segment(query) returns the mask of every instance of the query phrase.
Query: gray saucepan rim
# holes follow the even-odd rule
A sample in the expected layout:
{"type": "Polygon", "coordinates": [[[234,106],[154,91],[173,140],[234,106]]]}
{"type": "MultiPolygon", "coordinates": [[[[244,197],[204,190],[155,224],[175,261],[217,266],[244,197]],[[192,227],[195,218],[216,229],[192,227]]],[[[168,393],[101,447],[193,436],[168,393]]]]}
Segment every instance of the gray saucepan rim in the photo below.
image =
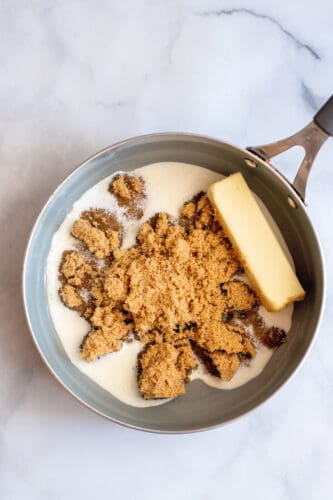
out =
{"type": "Polygon", "coordinates": [[[265,399],[252,408],[244,411],[237,416],[225,422],[210,425],[200,428],[185,430],[157,430],[127,423],[112,417],[98,410],[78,396],[75,392],[70,389],[50,365],[46,357],[40,347],[31,324],[27,301],[25,286],[28,255],[35,231],[43,214],[52,200],[68,179],[74,175],[89,162],[94,159],[103,154],[119,147],[139,141],[156,137],[195,138],[204,139],[220,145],[224,144],[246,155],[262,165],[281,181],[300,205],[305,206],[302,200],[283,174],[282,174],[272,165],[264,161],[254,154],[247,150],[224,140],[220,140],[210,136],[200,134],[180,132],[161,132],[141,135],[129,138],[118,142],[101,150],[88,158],[73,169],[62,181],[52,193],[42,208],[31,230],[24,256],[22,274],[22,285],[21,289],[26,320],[34,343],[41,357],[51,373],[60,384],[80,403],[99,415],[115,423],[131,429],[160,434],[185,434],[196,433],[215,429],[229,424],[251,413],[263,405],[279,392],[294,376],[302,366],[312,348],[321,324],[325,305],[326,293],[326,277],[325,266],[321,244],[310,218],[306,213],[309,223],[317,242],[321,262],[323,285],[323,290],[317,323],[310,341],[302,358],[286,380],[265,399]]]}

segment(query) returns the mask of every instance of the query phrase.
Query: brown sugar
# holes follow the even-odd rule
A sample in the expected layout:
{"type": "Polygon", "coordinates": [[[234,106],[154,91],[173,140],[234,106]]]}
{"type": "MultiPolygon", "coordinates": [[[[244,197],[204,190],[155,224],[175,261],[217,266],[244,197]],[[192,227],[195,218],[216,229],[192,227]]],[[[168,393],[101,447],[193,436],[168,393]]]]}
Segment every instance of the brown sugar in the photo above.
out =
{"type": "Polygon", "coordinates": [[[246,331],[239,326],[228,325],[214,320],[207,324],[202,325],[195,334],[193,334],[192,338],[197,344],[208,352],[212,352],[218,350],[222,350],[228,353],[242,353],[243,349],[243,338],[247,336],[246,331]]]}
{"type": "Polygon", "coordinates": [[[254,345],[249,338],[245,337],[243,337],[243,349],[241,354],[242,354],[247,358],[252,358],[256,355],[256,351],[254,345]]]}
{"type": "Polygon", "coordinates": [[[114,231],[121,234],[122,228],[114,214],[104,209],[93,209],[82,212],[81,218],[88,221],[92,226],[97,228],[105,233],[107,237],[114,231]]]}
{"type": "Polygon", "coordinates": [[[225,381],[230,381],[239,367],[241,362],[241,359],[239,355],[235,353],[227,353],[223,351],[219,351],[209,352],[202,348],[197,344],[193,342],[192,346],[195,353],[200,360],[206,367],[209,373],[214,376],[220,378],[225,381]]]}
{"type": "Polygon", "coordinates": [[[227,307],[229,311],[235,310],[236,311],[251,311],[258,305],[258,301],[256,296],[252,289],[244,282],[236,280],[221,284],[221,291],[225,298],[227,307]]]}
{"type": "Polygon", "coordinates": [[[141,393],[145,399],[169,398],[179,396],[185,393],[184,379],[182,371],[178,368],[177,363],[179,355],[179,351],[172,344],[166,343],[150,345],[141,353],[138,362],[138,382],[141,393]]]}
{"type": "MultiPolygon", "coordinates": [[[[123,230],[113,214],[97,209],[83,212],[72,228],[72,234],[86,246],[86,254],[74,251],[65,252],[60,267],[60,280],[62,284],[59,294],[65,305],[75,310],[89,321],[91,329],[81,344],[81,357],[88,362],[93,362],[99,357],[119,350],[131,334],[142,343],[143,349],[138,358],[138,386],[144,398],[149,399],[174,397],[184,394],[187,377],[196,366],[198,360],[206,365],[211,374],[226,381],[230,380],[243,361],[255,357],[256,349],[246,327],[255,324],[263,342],[274,347],[281,341],[283,332],[277,329],[267,329],[263,321],[258,323],[258,300],[252,288],[240,279],[241,266],[231,245],[215,216],[212,207],[205,193],[200,193],[182,207],[180,219],[174,222],[166,213],[159,213],[140,226],[136,245],[128,249],[120,249],[123,230]],[[96,258],[104,260],[102,265],[97,265],[96,258]]],[[[109,188],[120,204],[129,208],[137,206],[144,195],[144,185],[142,179],[125,175],[115,176],[109,188]]]]}
{"type": "Polygon", "coordinates": [[[83,212],[79,220],[76,221],[72,227],[71,234],[85,245],[91,254],[98,259],[102,259],[107,257],[121,245],[121,229],[113,214],[109,213],[105,210],[98,209],[83,212]]]}
{"type": "Polygon", "coordinates": [[[76,310],[80,310],[83,305],[83,300],[80,295],[77,289],[69,284],[65,284],[60,290],[60,296],[63,302],[68,308],[76,310]]]}
{"type": "Polygon", "coordinates": [[[111,309],[109,306],[104,308],[96,308],[90,319],[92,329],[85,338],[81,346],[81,357],[87,361],[91,362],[103,355],[117,351],[121,348],[122,342],[127,336],[131,328],[130,324],[126,322],[127,315],[117,309],[111,309]]]}
{"type": "Polygon", "coordinates": [[[63,279],[66,283],[75,287],[85,288],[89,285],[93,276],[95,272],[95,268],[93,264],[86,261],[86,260],[81,254],[76,251],[70,251],[64,252],[60,268],[60,272],[63,279]]]}
{"type": "Polygon", "coordinates": [[[176,365],[181,374],[182,378],[185,380],[189,376],[191,372],[197,365],[197,363],[192,350],[190,342],[188,339],[183,339],[172,344],[177,348],[178,354],[176,365]]]}
{"type": "Polygon", "coordinates": [[[143,213],[142,207],[140,205],[146,196],[144,190],[144,183],[142,178],[125,174],[119,174],[113,178],[109,186],[109,190],[116,198],[119,206],[127,207],[126,212],[127,216],[139,219],[142,217],[143,213]]]}
{"type": "Polygon", "coordinates": [[[131,200],[135,200],[139,194],[141,194],[143,190],[143,181],[138,177],[130,176],[125,174],[116,176],[111,183],[110,188],[111,192],[118,198],[120,203],[125,203],[131,200]]]}
{"type": "Polygon", "coordinates": [[[229,354],[225,352],[216,351],[218,352],[214,352],[210,354],[211,360],[219,374],[219,377],[225,381],[230,381],[238,369],[240,365],[240,360],[237,354],[229,354]]]}
{"type": "Polygon", "coordinates": [[[76,221],[72,228],[71,233],[74,237],[78,239],[85,244],[90,252],[98,258],[102,258],[107,257],[110,253],[110,249],[108,240],[106,236],[102,231],[98,229],[93,227],[88,221],[80,219],[81,220],[76,221]]]}

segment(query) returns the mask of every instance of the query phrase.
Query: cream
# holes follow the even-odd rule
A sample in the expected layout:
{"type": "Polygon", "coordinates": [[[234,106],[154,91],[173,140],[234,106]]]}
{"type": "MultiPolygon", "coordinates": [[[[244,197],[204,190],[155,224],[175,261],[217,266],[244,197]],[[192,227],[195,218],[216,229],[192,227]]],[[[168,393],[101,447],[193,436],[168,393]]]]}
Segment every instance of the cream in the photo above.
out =
{"type": "MultiPolygon", "coordinates": [[[[58,271],[63,251],[75,248],[76,242],[70,234],[71,227],[82,211],[92,208],[104,208],[113,211],[125,228],[123,248],[134,246],[137,232],[142,223],[158,212],[166,212],[174,217],[178,217],[180,209],[184,202],[200,191],[206,191],[209,185],[223,177],[219,174],[198,166],[172,162],[162,162],[142,167],[132,171],[131,175],[141,176],[145,182],[147,196],[143,205],[144,215],[139,221],[126,219],[124,209],[119,207],[114,197],[107,191],[112,176],[102,180],[86,192],[74,203],[73,207],[53,237],[47,265],[47,289],[50,313],[57,333],[67,355],[73,364],[82,372],[118,399],[131,406],[144,407],[164,404],[170,400],[144,400],[138,391],[136,375],[137,355],[142,348],[142,344],[135,340],[129,343],[125,343],[120,351],[107,355],[91,364],[81,360],[79,347],[84,337],[89,332],[89,323],[73,311],[64,306],[58,295],[59,286],[58,271]]],[[[209,374],[202,364],[191,374],[191,380],[200,379],[208,385],[221,389],[232,389],[244,384],[261,373],[274,351],[259,345],[256,357],[247,365],[242,365],[231,381],[225,382],[209,374]]],[[[268,326],[282,327],[287,333],[290,328],[292,319],[293,304],[282,311],[269,313],[260,307],[260,312],[268,326]]],[[[259,199],[260,205],[291,262],[291,256],[277,226],[263,203],[259,199]]]]}

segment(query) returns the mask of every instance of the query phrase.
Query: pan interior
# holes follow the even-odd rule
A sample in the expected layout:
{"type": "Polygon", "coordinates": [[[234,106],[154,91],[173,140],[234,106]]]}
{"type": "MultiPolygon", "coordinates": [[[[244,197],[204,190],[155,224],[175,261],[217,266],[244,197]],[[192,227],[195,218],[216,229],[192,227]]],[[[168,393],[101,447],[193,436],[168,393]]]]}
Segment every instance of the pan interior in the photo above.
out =
{"type": "Polygon", "coordinates": [[[303,206],[294,209],[288,204],[287,197],[293,194],[291,188],[276,174],[262,162],[258,161],[258,168],[249,168],[244,161],[249,156],[246,152],[227,144],[204,137],[179,134],[162,134],[136,138],[110,148],[90,159],[65,180],[50,199],[37,222],[32,234],[26,258],[23,286],[27,315],[35,340],[47,364],[65,386],[77,397],[92,408],[115,421],[139,428],[160,432],[188,432],[219,425],[239,416],[256,407],[283,385],[299,365],[311,343],[320,317],[323,297],[323,269],[320,249],[314,231],[303,206]],[[161,406],[145,408],[136,408],[123,404],[84,375],[69,361],[58,338],[49,313],[46,286],[46,262],[53,235],[77,199],[88,189],[100,180],[118,170],[129,171],[148,164],[162,161],[174,161],[196,164],[226,175],[238,171],[242,172],[251,188],[264,202],[280,228],[295,262],[297,273],[307,292],[306,300],[295,305],[292,327],[288,336],[288,342],[277,350],[261,374],[245,385],[233,390],[224,391],[211,388],[200,381],[194,381],[188,386],[186,395],[161,406]]]}

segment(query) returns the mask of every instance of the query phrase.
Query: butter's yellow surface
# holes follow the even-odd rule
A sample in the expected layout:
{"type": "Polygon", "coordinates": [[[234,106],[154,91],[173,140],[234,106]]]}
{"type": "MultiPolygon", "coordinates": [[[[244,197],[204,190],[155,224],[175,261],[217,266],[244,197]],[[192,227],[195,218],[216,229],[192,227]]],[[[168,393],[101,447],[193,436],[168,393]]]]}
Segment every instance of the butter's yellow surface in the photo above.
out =
{"type": "Polygon", "coordinates": [[[216,211],[217,216],[229,238],[244,268],[253,288],[259,297],[263,306],[270,311],[276,311],[282,309],[292,302],[304,299],[305,292],[275,235],[241,173],[236,173],[211,185],[208,191],[208,196],[216,211]]]}

